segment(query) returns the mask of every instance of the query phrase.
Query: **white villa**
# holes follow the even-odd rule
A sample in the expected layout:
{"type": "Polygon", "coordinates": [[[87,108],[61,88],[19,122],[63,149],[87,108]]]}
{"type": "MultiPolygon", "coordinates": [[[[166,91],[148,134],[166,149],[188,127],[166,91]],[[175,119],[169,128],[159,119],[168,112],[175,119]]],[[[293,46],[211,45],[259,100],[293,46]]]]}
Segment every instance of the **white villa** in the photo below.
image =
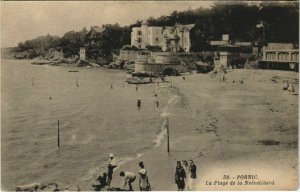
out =
{"type": "Polygon", "coordinates": [[[136,47],[145,49],[148,46],[157,46],[161,47],[163,51],[169,51],[176,52],[182,49],[186,52],[190,51],[191,44],[190,35],[190,31],[196,24],[184,25],[177,24],[172,27],[167,26],[163,27],[153,26],[148,26],[148,23],[145,21],[143,21],[141,27],[133,27],[131,34],[131,46],[136,46],[136,47]]]}

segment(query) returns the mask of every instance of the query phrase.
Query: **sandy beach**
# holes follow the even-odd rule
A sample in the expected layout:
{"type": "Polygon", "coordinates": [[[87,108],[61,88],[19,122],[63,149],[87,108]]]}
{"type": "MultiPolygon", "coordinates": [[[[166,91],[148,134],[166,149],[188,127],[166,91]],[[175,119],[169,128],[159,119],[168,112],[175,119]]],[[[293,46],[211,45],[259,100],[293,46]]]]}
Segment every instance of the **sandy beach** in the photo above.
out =
{"type": "MultiPolygon", "coordinates": [[[[97,183],[96,179],[105,169],[109,153],[114,153],[120,166],[115,171],[112,186],[119,187],[121,180],[118,173],[122,170],[138,173],[138,161],[144,161],[153,190],[177,190],[174,180],[176,161],[193,159],[197,167],[197,179],[193,190],[231,190],[245,189],[249,190],[296,189],[298,172],[298,73],[292,72],[243,69],[232,70],[225,74],[226,80],[222,81],[223,74],[187,74],[185,80],[180,77],[166,77],[168,83],[159,84],[140,85],[137,92],[135,86],[125,83],[127,74],[123,71],[100,68],[80,68],[78,73],[70,73],[66,67],[34,66],[27,61],[2,60],[1,74],[2,85],[1,98],[2,108],[1,140],[2,160],[2,190],[15,190],[15,186],[38,182],[57,183],[61,189],[80,190],[94,190],[92,185],[97,183]],[[208,185],[209,181],[224,181],[223,176],[230,175],[230,181],[237,181],[237,175],[250,175],[258,175],[259,180],[274,181],[275,185],[228,185],[224,184],[208,185]],[[170,154],[167,153],[165,122],[169,117],[170,139],[170,154]],[[288,79],[294,85],[295,93],[283,91],[284,81],[288,79]],[[61,148],[57,148],[57,120],[61,121],[61,148]],[[136,99],[142,99],[142,109],[138,110],[136,106],[136,99]],[[155,100],[160,101],[160,106],[157,110],[155,100]],[[158,96],[154,98],[154,91],[158,96]]],[[[134,181],[133,188],[138,190],[138,182],[134,181]]]]}

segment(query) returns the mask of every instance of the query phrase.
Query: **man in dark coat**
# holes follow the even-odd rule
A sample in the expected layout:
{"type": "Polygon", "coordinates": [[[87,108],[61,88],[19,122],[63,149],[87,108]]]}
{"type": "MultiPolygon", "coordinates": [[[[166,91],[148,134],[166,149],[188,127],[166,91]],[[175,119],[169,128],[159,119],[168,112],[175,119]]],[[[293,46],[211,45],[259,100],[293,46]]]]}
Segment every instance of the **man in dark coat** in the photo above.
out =
{"type": "Polygon", "coordinates": [[[177,184],[178,190],[179,191],[183,191],[185,188],[185,184],[186,174],[182,166],[181,165],[180,161],[177,161],[177,163],[175,175],[175,183],[177,184]]]}

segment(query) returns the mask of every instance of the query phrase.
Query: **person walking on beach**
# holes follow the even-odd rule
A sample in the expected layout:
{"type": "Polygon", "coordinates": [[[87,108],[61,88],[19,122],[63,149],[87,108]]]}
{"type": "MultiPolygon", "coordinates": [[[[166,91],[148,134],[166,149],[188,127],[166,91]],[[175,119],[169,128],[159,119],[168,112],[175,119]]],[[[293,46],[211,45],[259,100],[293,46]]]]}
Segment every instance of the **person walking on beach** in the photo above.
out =
{"type": "Polygon", "coordinates": [[[177,163],[175,175],[175,182],[177,185],[178,191],[183,191],[185,188],[185,184],[186,174],[182,166],[181,165],[180,161],[177,161],[177,163]]]}
{"type": "Polygon", "coordinates": [[[112,153],[110,153],[109,157],[110,159],[108,163],[108,167],[106,168],[108,168],[107,175],[107,186],[109,187],[111,182],[114,168],[118,167],[117,166],[116,161],[115,163],[114,154],[112,153]]]}
{"type": "Polygon", "coordinates": [[[141,108],[141,100],[139,98],[137,101],[137,106],[140,111],[141,108]]]}
{"type": "Polygon", "coordinates": [[[157,109],[159,106],[159,101],[156,100],[155,102],[156,104],[157,109]]]}
{"type": "Polygon", "coordinates": [[[120,174],[121,177],[123,177],[123,183],[121,189],[125,191],[133,191],[132,184],[135,180],[136,179],[136,175],[135,174],[131,172],[127,172],[121,171],[120,174]]]}
{"type": "Polygon", "coordinates": [[[186,160],[181,161],[183,162],[183,168],[186,174],[186,187],[188,191],[190,188],[189,183],[190,185],[190,180],[189,182],[190,178],[190,171],[189,166],[186,160]]]}
{"type": "Polygon", "coordinates": [[[136,84],[136,91],[138,91],[138,84],[136,84]]]}
{"type": "Polygon", "coordinates": [[[196,165],[194,164],[193,160],[190,160],[189,166],[190,174],[189,184],[190,190],[195,190],[193,189],[195,181],[197,177],[196,173],[197,169],[196,165]]]}
{"type": "Polygon", "coordinates": [[[111,83],[110,88],[113,89],[113,85],[111,83]]]}

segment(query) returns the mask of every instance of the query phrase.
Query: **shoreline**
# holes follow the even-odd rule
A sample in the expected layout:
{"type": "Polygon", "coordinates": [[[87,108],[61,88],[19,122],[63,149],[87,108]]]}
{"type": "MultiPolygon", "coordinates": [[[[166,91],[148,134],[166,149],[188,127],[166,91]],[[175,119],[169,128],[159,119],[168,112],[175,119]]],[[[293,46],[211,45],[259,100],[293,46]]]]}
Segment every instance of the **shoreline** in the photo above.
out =
{"type": "MultiPolygon", "coordinates": [[[[218,74],[214,77],[209,74],[196,74],[186,75],[186,81],[179,77],[166,77],[172,81],[172,88],[168,82],[158,88],[155,84],[139,86],[139,90],[135,91],[135,86],[128,85],[123,89],[119,81],[126,75],[119,71],[112,73],[105,70],[82,70],[79,88],[74,87],[68,88],[76,74],[69,74],[69,80],[62,85],[69,90],[54,97],[54,104],[48,106],[56,107],[63,103],[67,102],[73,107],[68,110],[80,109],[66,116],[75,123],[63,123],[62,127],[71,129],[64,133],[66,139],[61,150],[61,155],[37,165],[45,171],[59,169],[68,171],[57,176],[51,172],[41,173],[40,180],[51,182],[57,177],[59,189],[77,190],[78,186],[82,190],[93,190],[92,184],[96,184],[96,180],[106,166],[108,153],[112,151],[121,163],[120,168],[115,171],[111,186],[118,187],[120,183],[119,173],[121,170],[138,172],[138,161],[144,161],[149,174],[149,179],[153,190],[176,190],[174,179],[176,161],[193,159],[197,167],[198,178],[194,187],[198,190],[212,190],[210,186],[205,186],[205,180],[219,179],[223,174],[239,174],[238,169],[244,174],[252,174],[252,167],[261,179],[266,179],[266,175],[261,171],[266,170],[272,174],[277,188],[292,189],[297,169],[297,158],[295,154],[297,150],[297,133],[298,96],[282,89],[282,81],[288,78],[294,83],[295,93],[298,93],[298,78],[297,73],[281,71],[249,70],[250,69],[229,71],[225,82],[219,81],[222,75],[218,74]],[[170,127],[170,154],[167,153],[164,124],[165,117],[169,117],[170,127]],[[280,172],[293,182],[278,181],[278,171],[274,172],[266,167],[266,163],[280,168],[280,172]],[[142,111],[137,111],[135,104],[137,98],[142,98],[143,106],[142,111]],[[161,102],[158,111],[154,106],[155,97],[152,95],[154,91],[158,93],[157,99],[161,102]],[[73,116],[81,118],[87,124],[78,126],[73,116]],[[114,141],[101,136],[103,127],[114,141]],[[277,145],[270,145],[266,142],[260,141],[276,141],[277,145]],[[109,114],[97,114],[110,108],[109,114]],[[113,91],[109,87],[111,82],[115,83],[113,91]],[[90,99],[92,103],[79,103],[90,99]],[[75,135],[79,139],[69,140],[69,134],[71,139],[75,135]],[[90,93],[78,98],[81,93],[90,93]],[[114,81],[110,80],[110,76],[115,77],[114,81]],[[95,93],[88,92],[96,89],[95,93]],[[242,79],[244,83],[237,83],[242,79]],[[63,99],[68,95],[68,100],[63,99]],[[105,79],[96,79],[100,77],[105,79]]],[[[48,91],[53,89],[54,93],[37,90],[33,85],[31,95],[35,93],[44,97],[57,92],[61,88],[57,85],[60,80],[54,81],[46,78],[48,91]]],[[[36,83],[40,90],[43,74],[39,78],[35,78],[36,83]]],[[[65,116],[65,108],[49,108],[49,111],[62,111],[65,116]]],[[[27,184],[30,180],[29,176],[17,182],[27,184]]],[[[223,185],[215,190],[228,190],[223,185]]],[[[54,153],[50,151],[45,157],[52,157],[54,153]]],[[[134,181],[134,189],[138,189],[138,182],[134,181]]],[[[265,191],[275,186],[264,186],[265,191]]],[[[34,124],[33,128],[40,127],[42,124],[34,124]]],[[[7,139],[7,131],[13,130],[8,130],[2,134],[7,139]]],[[[58,69],[63,75],[67,71],[58,69]]],[[[47,125],[43,126],[43,130],[48,130],[47,125]]],[[[27,79],[31,81],[31,74],[27,79]]],[[[37,98],[31,98],[36,102],[37,98]]],[[[42,102],[41,107],[45,106],[42,102]]],[[[26,98],[29,103],[30,99],[26,98]]]]}

